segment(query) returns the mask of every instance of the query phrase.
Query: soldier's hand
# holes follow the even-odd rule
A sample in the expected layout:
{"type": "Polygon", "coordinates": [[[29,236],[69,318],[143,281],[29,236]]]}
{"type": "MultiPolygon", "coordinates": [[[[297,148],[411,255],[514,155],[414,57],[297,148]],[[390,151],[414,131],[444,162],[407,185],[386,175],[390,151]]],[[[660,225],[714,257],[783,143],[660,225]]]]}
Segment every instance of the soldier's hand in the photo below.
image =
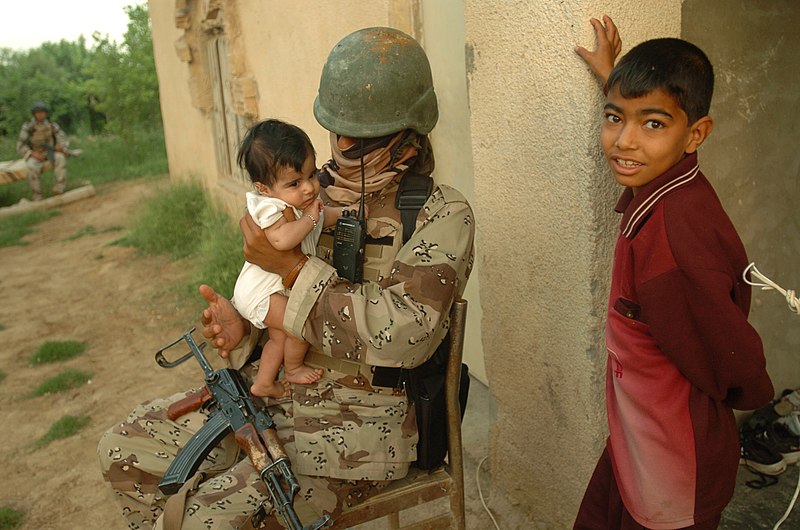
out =
{"type": "Polygon", "coordinates": [[[240,229],[243,235],[244,244],[243,249],[244,256],[247,261],[256,265],[268,272],[276,273],[283,278],[295,267],[302,258],[303,254],[299,245],[293,249],[285,251],[276,250],[270,243],[263,230],[253,219],[249,214],[245,214],[240,222],[240,229]]]}
{"type": "Polygon", "coordinates": [[[210,287],[204,284],[199,287],[199,291],[207,301],[208,307],[201,313],[202,333],[210,342],[212,346],[218,349],[218,353],[222,358],[227,358],[231,350],[235,348],[249,331],[249,327],[229,300],[221,296],[210,287]]]}

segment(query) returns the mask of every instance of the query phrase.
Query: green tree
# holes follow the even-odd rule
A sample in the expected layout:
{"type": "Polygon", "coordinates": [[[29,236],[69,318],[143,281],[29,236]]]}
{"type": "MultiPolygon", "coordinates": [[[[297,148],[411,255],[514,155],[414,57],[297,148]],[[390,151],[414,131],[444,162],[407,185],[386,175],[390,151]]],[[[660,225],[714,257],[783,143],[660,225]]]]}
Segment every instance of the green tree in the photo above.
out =
{"type": "Polygon", "coordinates": [[[0,49],[0,134],[16,134],[21,124],[30,118],[30,106],[33,100],[43,100],[48,102],[53,112],[51,117],[68,131],[87,127],[89,122],[89,113],[86,101],[86,77],[84,71],[91,58],[90,52],[85,45],[85,40],[81,38],[76,42],[60,41],[56,43],[46,42],[38,48],[20,52],[7,49],[0,49]]]}
{"type": "Polygon", "coordinates": [[[124,8],[129,18],[128,26],[121,46],[109,41],[107,37],[94,36],[96,43],[93,60],[88,68],[89,78],[87,85],[94,100],[94,108],[105,115],[109,130],[122,135],[128,130],[137,126],[160,125],[161,116],[159,103],[158,84],[154,62],[151,32],[148,13],[146,4],[138,6],[128,6],[124,8]]]}

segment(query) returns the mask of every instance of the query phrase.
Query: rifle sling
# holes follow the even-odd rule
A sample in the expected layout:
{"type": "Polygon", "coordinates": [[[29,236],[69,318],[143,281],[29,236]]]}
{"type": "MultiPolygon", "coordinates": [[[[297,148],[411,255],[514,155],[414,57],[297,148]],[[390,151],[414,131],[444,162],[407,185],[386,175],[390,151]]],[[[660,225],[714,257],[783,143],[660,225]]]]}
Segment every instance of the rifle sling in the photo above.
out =
{"type": "Polygon", "coordinates": [[[179,489],[177,493],[169,497],[165,503],[162,520],[163,526],[163,530],[181,530],[185,511],[186,500],[189,494],[197,489],[198,485],[204,478],[204,472],[198,472],[179,489]]]}

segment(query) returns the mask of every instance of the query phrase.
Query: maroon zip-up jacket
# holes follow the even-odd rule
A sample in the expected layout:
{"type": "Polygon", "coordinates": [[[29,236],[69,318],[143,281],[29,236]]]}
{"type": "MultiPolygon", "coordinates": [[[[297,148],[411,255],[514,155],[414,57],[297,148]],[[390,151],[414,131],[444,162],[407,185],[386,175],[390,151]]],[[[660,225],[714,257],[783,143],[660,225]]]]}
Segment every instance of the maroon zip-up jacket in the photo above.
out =
{"type": "Polygon", "coordinates": [[[701,174],[695,152],[634,194],[626,188],[616,207],[623,215],[615,252],[606,334],[608,352],[607,407],[610,434],[608,446],[621,496],[627,509],[640,524],[655,530],[689,526],[720,513],[732,497],[739,458],[739,438],[732,409],[755,409],[769,402],[774,395],[758,333],[747,321],[751,292],[741,275],[748,263],[744,248],[709,181],[701,174]]]}

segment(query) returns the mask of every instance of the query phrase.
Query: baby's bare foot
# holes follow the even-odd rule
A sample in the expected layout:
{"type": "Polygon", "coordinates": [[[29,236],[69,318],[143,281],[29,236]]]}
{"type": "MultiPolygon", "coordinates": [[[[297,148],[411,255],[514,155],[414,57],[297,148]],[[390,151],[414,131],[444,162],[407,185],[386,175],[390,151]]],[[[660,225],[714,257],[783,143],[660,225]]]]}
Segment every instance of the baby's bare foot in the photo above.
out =
{"type": "Polygon", "coordinates": [[[316,369],[303,365],[298,368],[291,370],[285,369],[286,373],[286,378],[290,383],[304,384],[308,384],[316,382],[323,376],[323,369],[316,369]]]}
{"type": "Polygon", "coordinates": [[[256,381],[251,387],[250,391],[254,396],[265,397],[279,398],[290,395],[291,391],[289,381],[284,379],[279,381],[275,381],[271,383],[263,383],[256,381]]]}

